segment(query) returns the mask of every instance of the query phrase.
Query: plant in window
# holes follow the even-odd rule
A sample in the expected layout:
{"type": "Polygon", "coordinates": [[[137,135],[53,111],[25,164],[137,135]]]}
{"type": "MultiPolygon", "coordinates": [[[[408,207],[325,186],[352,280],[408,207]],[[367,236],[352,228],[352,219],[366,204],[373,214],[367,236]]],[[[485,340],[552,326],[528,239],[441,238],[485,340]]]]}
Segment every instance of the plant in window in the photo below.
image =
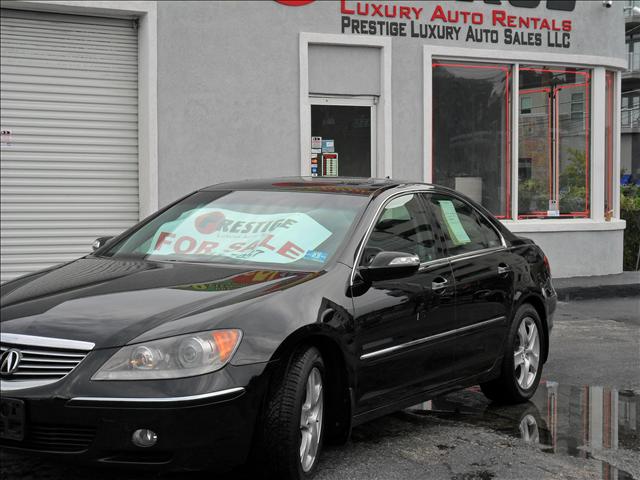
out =
{"type": "Polygon", "coordinates": [[[518,196],[519,210],[522,212],[527,212],[539,210],[547,203],[547,194],[544,189],[543,183],[539,180],[531,178],[531,179],[524,180],[519,183],[518,196]]]}
{"type": "Polygon", "coordinates": [[[562,169],[560,176],[560,209],[561,213],[567,213],[584,211],[586,208],[586,187],[585,183],[586,175],[586,160],[585,151],[573,148],[568,148],[569,158],[568,162],[562,169]]]}

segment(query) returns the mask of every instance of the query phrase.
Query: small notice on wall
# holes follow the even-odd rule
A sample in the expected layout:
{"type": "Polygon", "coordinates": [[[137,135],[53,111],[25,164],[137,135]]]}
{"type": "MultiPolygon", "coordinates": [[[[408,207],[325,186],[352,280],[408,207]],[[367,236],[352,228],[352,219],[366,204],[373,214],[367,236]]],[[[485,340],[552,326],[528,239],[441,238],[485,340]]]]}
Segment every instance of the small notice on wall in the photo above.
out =
{"type": "Polygon", "coordinates": [[[12,131],[10,130],[1,130],[0,133],[0,144],[3,146],[10,146],[12,143],[12,131]]]}
{"type": "Polygon", "coordinates": [[[338,176],[338,153],[325,153],[322,155],[323,159],[323,167],[322,172],[323,176],[338,176]]]}
{"type": "Polygon", "coordinates": [[[333,139],[326,139],[322,140],[322,152],[325,153],[334,153],[335,151],[335,144],[333,139]]]}
{"type": "Polygon", "coordinates": [[[311,145],[312,151],[315,149],[321,149],[322,147],[322,137],[314,136],[312,136],[311,139],[311,145]]]}
{"type": "Polygon", "coordinates": [[[311,176],[318,176],[319,160],[320,154],[316,153],[312,153],[311,158],[311,176]]]}
{"type": "Polygon", "coordinates": [[[547,216],[550,217],[558,217],[561,215],[560,214],[556,200],[549,200],[549,207],[547,212],[547,216]]]}

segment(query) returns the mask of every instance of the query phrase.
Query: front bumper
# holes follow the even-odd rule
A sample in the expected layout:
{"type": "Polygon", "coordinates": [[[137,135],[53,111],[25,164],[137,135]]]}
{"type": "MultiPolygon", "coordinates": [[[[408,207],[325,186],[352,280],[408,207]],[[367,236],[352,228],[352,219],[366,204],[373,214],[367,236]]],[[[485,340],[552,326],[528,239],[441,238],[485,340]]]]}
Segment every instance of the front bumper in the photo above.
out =
{"type": "MultiPolygon", "coordinates": [[[[121,395],[122,389],[114,396],[77,395],[63,396],[52,393],[47,396],[39,389],[37,394],[28,390],[2,391],[3,397],[23,400],[26,412],[25,433],[23,441],[0,439],[2,448],[35,452],[84,463],[116,464],[151,468],[155,466],[173,470],[195,470],[213,468],[220,471],[245,463],[250,451],[256,421],[268,382],[264,373],[265,363],[240,367],[226,366],[228,377],[250,379],[244,386],[230,386],[221,390],[190,395],[151,397],[121,395]],[[157,443],[151,447],[138,447],[132,441],[133,432],[141,428],[153,430],[158,436],[157,443]]],[[[200,378],[200,383],[208,383],[205,375],[200,378]]]]}

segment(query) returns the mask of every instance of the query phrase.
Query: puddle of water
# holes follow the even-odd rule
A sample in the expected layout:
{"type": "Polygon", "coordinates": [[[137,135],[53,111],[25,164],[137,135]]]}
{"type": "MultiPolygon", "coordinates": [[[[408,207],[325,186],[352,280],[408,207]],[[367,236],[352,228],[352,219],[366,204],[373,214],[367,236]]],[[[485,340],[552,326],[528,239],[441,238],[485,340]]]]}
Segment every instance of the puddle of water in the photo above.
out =
{"type": "MultiPolygon", "coordinates": [[[[541,383],[535,395],[529,402],[518,405],[500,406],[489,404],[477,387],[436,398],[409,408],[407,412],[420,415],[435,415],[480,426],[517,437],[540,448],[542,452],[568,455],[585,458],[593,458],[592,452],[602,452],[615,455],[615,450],[622,449],[640,453],[640,395],[632,391],[595,386],[566,386],[550,381],[541,383]]],[[[632,480],[632,475],[615,467],[606,461],[601,460],[603,480],[632,480]]]]}

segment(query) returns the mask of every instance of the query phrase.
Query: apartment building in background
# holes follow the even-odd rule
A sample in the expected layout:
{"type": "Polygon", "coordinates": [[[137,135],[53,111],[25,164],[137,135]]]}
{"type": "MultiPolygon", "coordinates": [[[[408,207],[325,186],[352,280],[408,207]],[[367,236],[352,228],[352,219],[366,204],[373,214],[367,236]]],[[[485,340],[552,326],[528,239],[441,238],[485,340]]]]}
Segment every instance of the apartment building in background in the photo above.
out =
{"type": "Polygon", "coordinates": [[[622,73],[621,127],[621,173],[623,177],[623,182],[629,182],[640,179],[640,0],[627,0],[624,2],[625,34],[626,47],[628,54],[628,69],[622,73]],[[625,179],[625,175],[632,175],[625,179]]]}

